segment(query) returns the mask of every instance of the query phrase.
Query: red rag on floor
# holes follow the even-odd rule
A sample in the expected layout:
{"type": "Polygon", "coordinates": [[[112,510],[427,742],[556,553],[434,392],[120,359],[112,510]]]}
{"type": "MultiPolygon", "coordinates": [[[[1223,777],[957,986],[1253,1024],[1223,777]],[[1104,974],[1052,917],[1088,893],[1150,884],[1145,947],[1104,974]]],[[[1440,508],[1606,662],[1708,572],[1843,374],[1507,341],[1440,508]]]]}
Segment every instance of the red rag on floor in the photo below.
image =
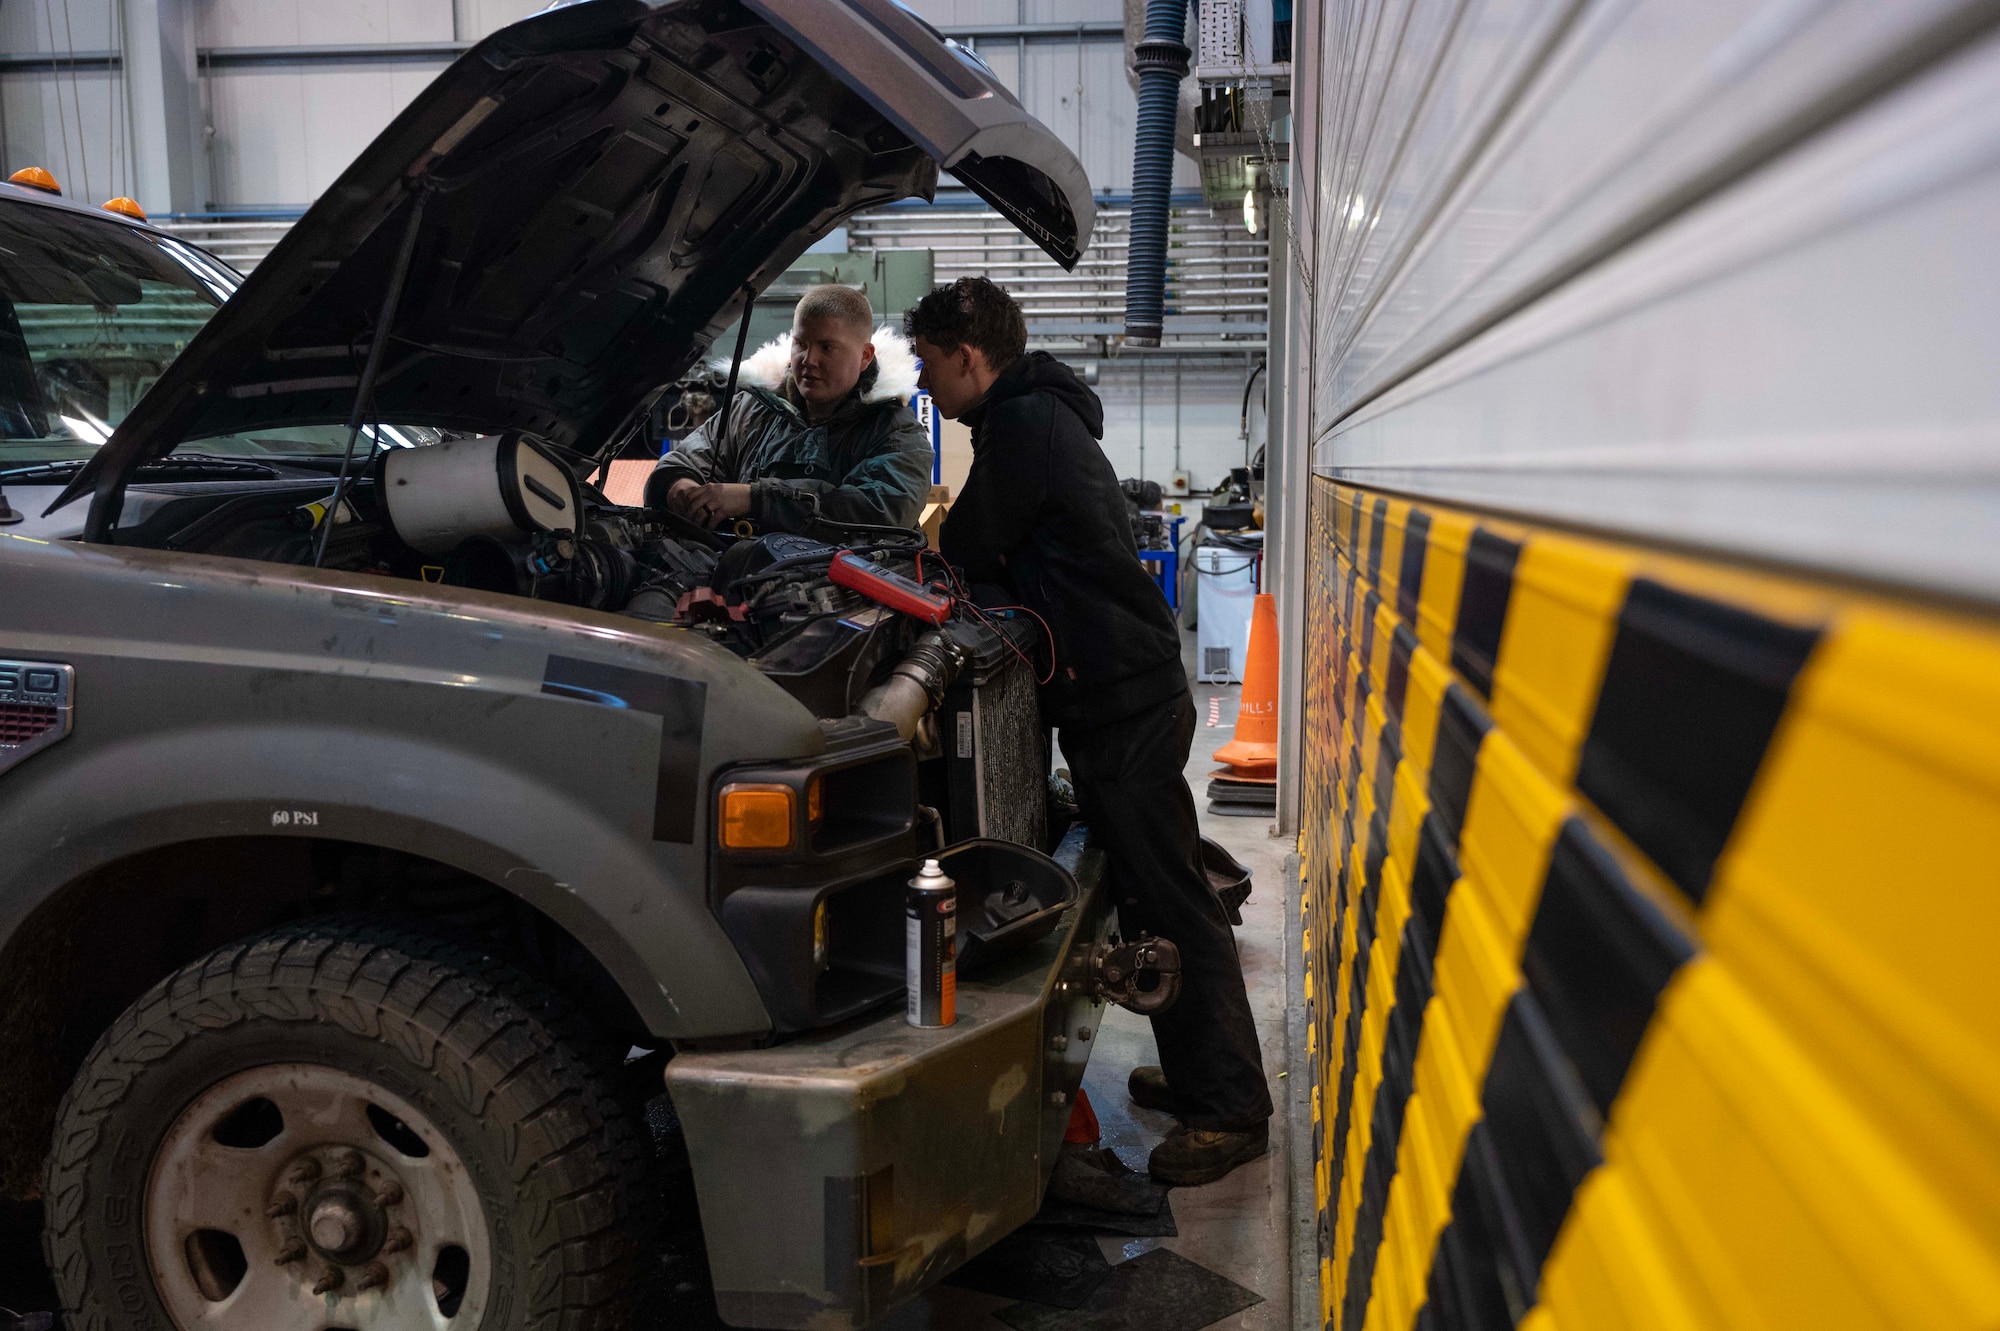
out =
{"type": "Polygon", "coordinates": [[[1064,1136],[1064,1143],[1088,1146],[1094,1146],[1099,1142],[1101,1134],[1099,1123],[1085,1091],[1080,1086],[1064,1136]]]}

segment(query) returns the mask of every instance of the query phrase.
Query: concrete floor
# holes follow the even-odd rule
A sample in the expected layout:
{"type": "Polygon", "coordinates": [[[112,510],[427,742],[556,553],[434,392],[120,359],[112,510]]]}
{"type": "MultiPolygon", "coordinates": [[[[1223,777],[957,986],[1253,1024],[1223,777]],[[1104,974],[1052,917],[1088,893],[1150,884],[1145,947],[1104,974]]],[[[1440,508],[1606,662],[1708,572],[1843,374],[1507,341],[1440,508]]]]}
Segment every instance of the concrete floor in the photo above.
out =
{"type": "MultiPolygon", "coordinates": [[[[1229,817],[1210,813],[1202,796],[1217,748],[1231,739],[1240,688],[1194,684],[1198,726],[1186,774],[1201,810],[1201,831],[1221,844],[1253,872],[1253,887],[1237,937],[1274,1103],[1270,1153],[1214,1184],[1170,1193],[1180,1237],[1135,1239],[1101,1235],[1097,1243],[1114,1267],[1155,1248],[1166,1248],[1261,1295],[1265,1301],[1211,1324],[1207,1331],[1290,1331],[1292,1319],[1292,1166],[1287,1154],[1288,1057],[1285,1019],[1290,955],[1286,946],[1286,860],[1293,842],[1273,837],[1270,817],[1229,817]],[[1219,725],[1208,726],[1211,698],[1219,700],[1219,725]]],[[[1143,1172],[1149,1151],[1173,1125],[1172,1117],[1132,1106],[1123,1087],[1133,1066],[1159,1062],[1147,1019],[1113,1008],[1108,1010],[1084,1082],[1103,1130],[1103,1141],[1131,1168],[1143,1172]]],[[[991,1314],[1014,1301],[944,1285],[883,1324],[898,1331],[1010,1331],[991,1314]]],[[[1193,634],[1187,634],[1187,660],[1193,678],[1193,634]]]]}

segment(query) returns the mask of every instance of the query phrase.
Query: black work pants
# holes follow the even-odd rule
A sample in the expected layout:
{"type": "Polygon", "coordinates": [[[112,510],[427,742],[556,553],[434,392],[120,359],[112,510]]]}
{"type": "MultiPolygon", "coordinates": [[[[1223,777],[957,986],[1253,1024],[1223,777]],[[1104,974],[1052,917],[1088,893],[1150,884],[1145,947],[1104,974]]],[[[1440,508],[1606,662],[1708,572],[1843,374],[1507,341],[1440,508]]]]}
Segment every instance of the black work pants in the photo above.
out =
{"type": "Polygon", "coordinates": [[[1186,692],[1130,718],[1095,727],[1062,727],[1061,740],[1083,818],[1108,855],[1109,885],[1128,942],[1143,932],[1173,941],[1180,951],[1184,987],[1174,1006],[1151,1019],[1164,1073],[1182,1122],[1193,1129],[1240,1130],[1263,1124],[1273,1111],[1231,924],[1201,865],[1196,807],[1184,774],[1196,724],[1192,697],[1186,692]]]}

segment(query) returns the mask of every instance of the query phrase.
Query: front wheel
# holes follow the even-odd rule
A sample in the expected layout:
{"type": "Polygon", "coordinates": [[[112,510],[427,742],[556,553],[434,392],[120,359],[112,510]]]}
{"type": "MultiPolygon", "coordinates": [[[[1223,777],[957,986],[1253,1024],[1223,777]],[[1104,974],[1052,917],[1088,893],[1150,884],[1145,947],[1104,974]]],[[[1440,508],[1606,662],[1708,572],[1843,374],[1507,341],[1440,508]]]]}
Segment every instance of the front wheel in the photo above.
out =
{"type": "Polygon", "coordinates": [[[613,1094],[616,1060],[549,991],[481,954],[375,921],[328,921],[301,925],[219,950],[156,985],[100,1039],[63,1103],[45,1183],[45,1248],[72,1326],[97,1331],[172,1325],[185,1331],[591,1327],[621,1325],[631,1265],[627,1219],[641,1154],[640,1132],[613,1094]]]}

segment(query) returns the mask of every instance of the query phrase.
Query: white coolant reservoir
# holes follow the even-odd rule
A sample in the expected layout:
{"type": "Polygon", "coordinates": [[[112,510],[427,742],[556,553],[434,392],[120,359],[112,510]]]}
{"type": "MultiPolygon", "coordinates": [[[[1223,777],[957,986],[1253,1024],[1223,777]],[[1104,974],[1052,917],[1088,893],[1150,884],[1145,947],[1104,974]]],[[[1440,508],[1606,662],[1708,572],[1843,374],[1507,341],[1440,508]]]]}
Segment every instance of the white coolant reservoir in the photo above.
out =
{"type": "Polygon", "coordinates": [[[391,451],[385,456],[382,482],[387,511],[397,535],[410,546],[425,553],[445,553],[472,536],[516,537],[540,531],[575,530],[580,502],[573,476],[556,458],[523,434],[509,433],[391,451]]]}

